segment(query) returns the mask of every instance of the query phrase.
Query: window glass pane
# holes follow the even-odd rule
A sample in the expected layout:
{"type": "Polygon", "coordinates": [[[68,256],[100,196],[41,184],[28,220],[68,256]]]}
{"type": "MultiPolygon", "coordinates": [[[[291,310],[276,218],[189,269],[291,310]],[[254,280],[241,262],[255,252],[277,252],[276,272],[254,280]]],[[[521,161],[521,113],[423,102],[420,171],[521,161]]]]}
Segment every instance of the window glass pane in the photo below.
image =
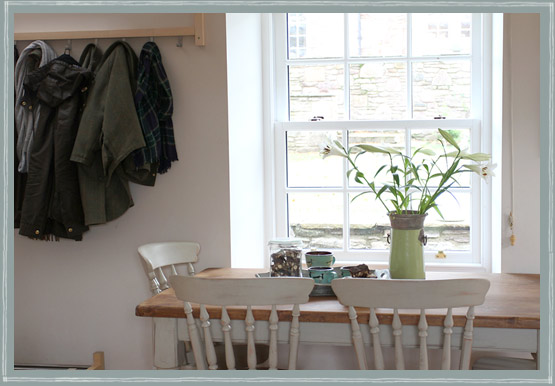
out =
{"type": "Polygon", "coordinates": [[[412,65],[413,79],[413,118],[420,119],[430,119],[439,115],[452,119],[459,118],[470,118],[471,91],[471,83],[470,60],[458,60],[456,61],[437,61],[415,62],[412,65]]]}
{"type": "Polygon", "coordinates": [[[289,66],[289,91],[290,119],[293,121],[307,121],[316,116],[321,116],[328,120],[340,120],[344,118],[344,70],[343,65],[312,65],[308,66],[289,66]]]}
{"type": "MultiPolygon", "coordinates": [[[[447,153],[457,149],[447,143],[441,136],[436,128],[434,129],[411,129],[411,154],[418,149],[423,147],[432,151],[437,155],[433,156],[429,156],[419,153],[413,159],[413,163],[418,166],[425,160],[428,165],[431,165],[431,162],[444,152],[439,140],[441,139],[446,146],[447,153]]],[[[448,129],[447,131],[455,140],[461,149],[469,152],[470,146],[471,134],[470,129],[448,129]]],[[[471,172],[465,172],[456,175],[456,179],[460,185],[456,184],[452,186],[458,187],[459,186],[470,187],[471,172]]],[[[437,164],[441,171],[447,170],[447,165],[442,157],[437,164]]],[[[440,177],[430,179],[429,186],[437,186],[440,181],[440,177]]],[[[420,177],[425,179],[427,172],[421,167],[419,170],[420,177]]],[[[473,164],[472,160],[467,163],[473,164]]],[[[447,160],[452,161],[452,157],[447,160]]],[[[432,174],[436,172],[437,168],[432,174]]]]}
{"type": "Polygon", "coordinates": [[[304,248],[340,249],[343,245],[343,197],[342,193],[288,193],[289,236],[303,239],[304,248]]]}
{"type": "MultiPolygon", "coordinates": [[[[443,220],[435,210],[430,210],[425,221],[425,233],[428,237],[428,241],[425,250],[438,251],[456,250],[463,251],[471,249],[470,240],[471,202],[471,197],[469,191],[463,192],[453,192],[453,195],[445,193],[436,201],[444,218],[443,220]]],[[[447,252],[447,259],[449,257],[447,252]]]]}
{"type": "Polygon", "coordinates": [[[342,163],[344,158],[332,156],[322,159],[319,153],[320,149],[319,145],[328,137],[342,141],[342,133],[339,131],[320,132],[308,131],[287,131],[287,175],[289,187],[338,187],[342,186],[343,174],[342,163]]]}
{"type": "Polygon", "coordinates": [[[405,62],[370,62],[370,63],[350,65],[350,97],[351,119],[403,119],[407,118],[407,85],[406,78],[407,70],[405,62]]]}
{"type": "Polygon", "coordinates": [[[350,193],[350,200],[349,212],[350,224],[350,249],[363,249],[384,250],[388,249],[386,237],[390,230],[390,224],[386,209],[383,206],[375,197],[372,193],[362,195],[353,200],[357,193],[350,193]]]}
{"type": "MultiPolygon", "coordinates": [[[[405,151],[405,130],[372,130],[364,131],[349,131],[349,147],[359,144],[367,144],[375,146],[382,146],[391,147],[402,152],[405,151]]],[[[375,174],[382,165],[390,165],[390,159],[388,155],[383,153],[372,153],[368,152],[359,156],[356,161],[356,165],[359,169],[366,177],[370,182],[375,181],[375,185],[379,186],[386,182],[391,180],[391,174],[386,174],[385,169],[374,179],[375,174]]],[[[367,187],[367,184],[360,184],[354,181],[355,174],[351,173],[349,180],[349,186],[354,187],[367,187]]],[[[394,158],[394,164],[397,164],[398,160],[394,158]]]]}
{"type": "Polygon", "coordinates": [[[397,13],[390,14],[374,13],[357,13],[353,14],[349,14],[349,55],[352,57],[373,57],[396,56],[406,56],[407,52],[407,14],[397,13]]]}
{"type": "Polygon", "coordinates": [[[289,59],[314,58],[334,58],[343,57],[344,48],[344,18],[343,14],[325,13],[288,13],[289,59]],[[291,41],[293,37],[296,41],[291,41]]]}
{"type": "Polygon", "coordinates": [[[434,13],[429,14],[412,14],[412,56],[442,55],[467,55],[471,53],[471,14],[464,14],[450,13],[446,14],[434,13]]]}

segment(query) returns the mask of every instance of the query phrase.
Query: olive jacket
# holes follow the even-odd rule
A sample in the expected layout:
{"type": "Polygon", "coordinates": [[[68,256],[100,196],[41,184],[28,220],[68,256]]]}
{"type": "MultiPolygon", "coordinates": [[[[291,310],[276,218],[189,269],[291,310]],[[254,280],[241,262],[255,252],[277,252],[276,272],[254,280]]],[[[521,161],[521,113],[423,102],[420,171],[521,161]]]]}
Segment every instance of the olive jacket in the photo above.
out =
{"type": "Polygon", "coordinates": [[[141,169],[137,169],[130,155],[134,150],[144,147],[145,143],[135,107],[133,97],[136,87],[137,56],[129,45],[122,41],[117,41],[106,50],[97,70],[94,82],[91,86],[78,130],[70,160],[78,163],[79,181],[86,225],[106,223],[122,215],[130,207],[134,205],[129,188],[129,181],[151,186],[154,185],[156,174],[150,173],[150,164],[141,169]]]}

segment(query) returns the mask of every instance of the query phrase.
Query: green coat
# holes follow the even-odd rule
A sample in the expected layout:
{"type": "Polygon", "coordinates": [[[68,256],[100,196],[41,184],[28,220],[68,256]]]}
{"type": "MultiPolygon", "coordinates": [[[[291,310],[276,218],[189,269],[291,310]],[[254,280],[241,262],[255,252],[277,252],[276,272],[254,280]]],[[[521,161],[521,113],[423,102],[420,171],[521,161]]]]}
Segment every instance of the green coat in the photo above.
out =
{"type": "Polygon", "coordinates": [[[130,154],[135,150],[145,146],[144,140],[133,100],[136,84],[137,56],[128,44],[119,40],[110,46],[103,57],[90,90],[79,126],[71,157],[71,161],[78,162],[79,182],[86,225],[106,223],[120,216],[134,204],[129,189],[129,180],[145,185],[154,185],[156,175],[152,174],[148,164],[144,169],[136,170],[130,154]]]}

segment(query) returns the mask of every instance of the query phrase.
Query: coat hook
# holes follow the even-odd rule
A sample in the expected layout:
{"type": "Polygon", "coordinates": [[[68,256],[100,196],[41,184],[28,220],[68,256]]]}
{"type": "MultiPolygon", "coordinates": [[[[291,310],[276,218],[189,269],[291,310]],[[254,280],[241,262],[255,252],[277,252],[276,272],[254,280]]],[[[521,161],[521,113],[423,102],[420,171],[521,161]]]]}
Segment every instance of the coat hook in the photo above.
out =
{"type": "Polygon", "coordinates": [[[180,35],[177,39],[177,41],[176,46],[178,47],[182,47],[183,45],[183,37],[181,36],[180,35]]]}
{"type": "Polygon", "coordinates": [[[68,42],[67,43],[66,46],[64,50],[64,54],[69,55],[71,51],[71,47],[72,43],[70,39],[66,41],[68,42]]]}

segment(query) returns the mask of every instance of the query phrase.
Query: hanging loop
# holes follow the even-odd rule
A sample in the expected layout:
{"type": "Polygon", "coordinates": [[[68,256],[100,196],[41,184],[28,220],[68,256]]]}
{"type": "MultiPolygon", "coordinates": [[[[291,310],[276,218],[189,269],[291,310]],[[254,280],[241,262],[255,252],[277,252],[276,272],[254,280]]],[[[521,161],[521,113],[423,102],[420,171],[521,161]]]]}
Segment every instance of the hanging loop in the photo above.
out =
{"type": "Polygon", "coordinates": [[[70,55],[72,47],[72,43],[71,39],[68,39],[64,50],[64,54],[69,55],[70,55]]]}
{"type": "Polygon", "coordinates": [[[421,229],[419,234],[418,239],[424,247],[425,246],[427,245],[428,237],[424,234],[424,230],[422,229],[421,229]]]}
{"type": "Polygon", "coordinates": [[[392,234],[388,233],[386,239],[387,243],[390,244],[391,244],[391,235],[392,234]]]}

